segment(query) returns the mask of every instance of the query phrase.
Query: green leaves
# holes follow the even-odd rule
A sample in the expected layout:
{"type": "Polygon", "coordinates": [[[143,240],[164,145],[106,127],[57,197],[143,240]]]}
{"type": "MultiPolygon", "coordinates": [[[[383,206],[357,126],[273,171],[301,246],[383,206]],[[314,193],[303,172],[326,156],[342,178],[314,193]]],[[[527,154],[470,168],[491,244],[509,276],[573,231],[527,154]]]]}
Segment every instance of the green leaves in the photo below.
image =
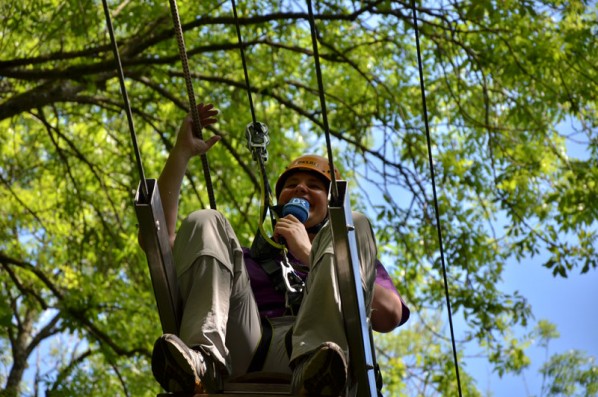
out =
{"type": "Polygon", "coordinates": [[[598,392],[598,367],[595,362],[595,358],[588,356],[582,352],[577,350],[573,350],[562,354],[557,354],[553,355],[540,371],[548,380],[548,382],[543,391],[545,396],[574,396],[578,395],[591,396],[595,396],[598,392]]]}
{"type": "MultiPolygon", "coordinates": [[[[513,339],[512,330],[528,326],[532,311],[524,296],[500,290],[504,267],[540,254],[548,271],[565,278],[572,271],[588,272],[597,269],[596,219],[598,215],[597,110],[596,8],[581,2],[480,1],[454,4],[420,3],[418,9],[425,87],[442,234],[453,309],[466,325],[462,342],[480,344],[498,372],[517,372],[526,367],[525,345],[513,339]],[[572,142],[581,147],[581,153],[569,153],[572,142]]],[[[95,1],[3,1],[0,72],[0,280],[3,286],[0,313],[4,343],[30,339],[34,331],[16,326],[22,323],[43,324],[49,310],[59,314],[55,331],[86,347],[77,352],[58,352],[44,387],[65,394],[87,394],[86,381],[102,382],[106,395],[156,395],[157,389],[148,370],[149,351],[160,330],[146,262],[136,243],[137,227],[131,199],[139,178],[101,5],[95,1]]],[[[431,385],[441,395],[454,390],[448,346],[438,337],[444,301],[437,234],[411,11],[396,2],[350,3],[334,2],[315,4],[320,56],[334,159],[351,183],[352,201],[374,220],[381,256],[414,313],[426,312],[387,341],[388,389],[396,396],[431,385]]],[[[267,172],[271,184],[289,160],[304,152],[326,153],[322,112],[304,6],[289,2],[239,2],[240,21],[256,119],[269,125],[271,139],[267,172]]],[[[224,137],[208,154],[218,208],[228,216],[243,244],[250,244],[256,229],[260,197],[256,167],[246,147],[245,128],[252,121],[231,6],[217,1],[181,2],[179,6],[197,101],[214,102],[221,111],[218,124],[203,133],[224,137]]],[[[110,3],[146,177],[157,178],[187,108],[186,90],[167,4],[152,2],[110,3]]],[[[190,164],[180,204],[180,217],[209,204],[198,159],[190,164]]],[[[465,371],[466,395],[480,394],[465,371]]],[[[20,382],[23,363],[17,362],[9,371],[20,382]]],[[[35,347],[23,345],[21,351],[31,359],[35,347]]]]}
{"type": "MultiPolygon", "coordinates": [[[[547,361],[541,367],[540,372],[543,378],[541,395],[550,396],[595,396],[598,392],[598,367],[595,362],[595,357],[588,356],[586,353],[578,350],[568,350],[568,351],[551,355],[547,361]]],[[[534,331],[539,339],[539,346],[543,347],[548,353],[550,342],[560,336],[555,325],[545,320],[539,322],[534,331]]]]}

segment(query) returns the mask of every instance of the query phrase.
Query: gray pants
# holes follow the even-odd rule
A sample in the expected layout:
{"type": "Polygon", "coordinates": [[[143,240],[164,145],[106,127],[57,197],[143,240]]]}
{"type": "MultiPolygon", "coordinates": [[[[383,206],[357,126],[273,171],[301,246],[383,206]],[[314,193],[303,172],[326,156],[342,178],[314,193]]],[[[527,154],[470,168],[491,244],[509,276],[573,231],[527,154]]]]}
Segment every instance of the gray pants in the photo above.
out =
{"type": "MultiPolygon", "coordinates": [[[[184,307],[180,332],[180,337],[188,346],[201,348],[224,366],[233,377],[245,374],[262,336],[260,317],[244,263],[242,250],[237,238],[229,223],[221,213],[209,209],[194,212],[184,220],[177,235],[173,251],[180,291],[184,307]]],[[[310,256],[311,267],[307,280],[303,301],[297,316],[271,319],[273,330],[272,340],[264,366],[263,371],[290,373],[289,362],[302,355],[312,351],[325,341],[335,342],[344,350],[348,359],[348,345],[345,333],[333,255],[331,228],[327,223],[314,239],[310,256]],[[283,337],[292,326],[292,356],[288,358],[283,337]]],[[[359,213],[352,213],[354,222],[361,266],[361,277],[368,314],[371,303],[375,273],[376,245],[370,224],[366,217],[359,213]]]]}

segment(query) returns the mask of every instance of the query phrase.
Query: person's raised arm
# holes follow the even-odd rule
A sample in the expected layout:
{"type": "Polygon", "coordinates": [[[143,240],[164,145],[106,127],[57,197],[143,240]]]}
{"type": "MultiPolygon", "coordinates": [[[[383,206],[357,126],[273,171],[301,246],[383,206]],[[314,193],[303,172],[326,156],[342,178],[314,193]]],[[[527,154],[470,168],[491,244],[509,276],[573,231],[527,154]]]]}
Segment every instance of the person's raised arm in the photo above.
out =
{"type": "MultiPolygon", "coordinates": [[[[193,135],[192,126],[192,119],[190,115],[187,115],[181,124],[174,146],[170,153],[158,180],[158,185],[168,231],[170,245],[173,246],[176,233],[176,226],[178,207],[178,203],[182,182],[190,159],[195,156],[201,155],[207,152],[214,144],[220,140],[220,136],[215,135],[204,141],[197,138],[193,135]]],[[[215,123],[218,110],[214,108],[214,105],[201,103],[197,106],[202,126],[202,128],[215,123]]],[[[143,248],[143,244],[140,238],[140,244],[143,248]]]]}

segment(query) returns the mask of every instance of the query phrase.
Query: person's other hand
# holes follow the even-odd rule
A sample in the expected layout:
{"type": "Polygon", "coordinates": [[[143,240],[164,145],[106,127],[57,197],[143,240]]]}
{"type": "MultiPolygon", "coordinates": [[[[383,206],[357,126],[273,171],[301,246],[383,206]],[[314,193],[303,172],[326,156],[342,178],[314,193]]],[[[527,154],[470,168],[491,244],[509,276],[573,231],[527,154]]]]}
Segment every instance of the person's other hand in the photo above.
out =
{"type": "MultiPolygon", "coordinates": [[[[183,121],[179,129],[175,145],[175,148],[183,152],[190,157],[204,154],[217,142],[221,139],[221,136],[215,135],[206,140],[202,140],[194,136],[192,127],[193,121],[190,113],[188,114],[183,121]]],[[[219,112],[214,106],[213,104],[206,104],[200,103],[197,107],[201,125],[204,128],[217,122],[217,116],[219,112]]]]}
{"type": "Polygon", "coordinates": [[[304,265],[310,267],[309,259],[311,248],[311,241],[303,223],[294,216],[292,215],[288,215],[282,218],[279,218],[274,229],[274,238],[278,240],[282,237],[284,240],[290,253],[304,265]]]}

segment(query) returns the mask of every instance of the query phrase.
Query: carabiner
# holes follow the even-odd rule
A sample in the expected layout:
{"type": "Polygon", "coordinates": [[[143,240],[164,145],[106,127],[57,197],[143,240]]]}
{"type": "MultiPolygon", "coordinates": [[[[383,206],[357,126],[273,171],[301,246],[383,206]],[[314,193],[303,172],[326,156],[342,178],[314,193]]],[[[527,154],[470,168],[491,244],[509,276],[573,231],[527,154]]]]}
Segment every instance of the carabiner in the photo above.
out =
{"type": "Polygon", "coordinates": [[[293,268],[290,264],[286,255],[283,251],[283,259],[281,263],[281,267],[283,279],[288,292],[301,293],[304,287],[304,283],[302,279],[296,274],[293,268]],[[294,285],[290,285],[292,280],[294,285]]]}

